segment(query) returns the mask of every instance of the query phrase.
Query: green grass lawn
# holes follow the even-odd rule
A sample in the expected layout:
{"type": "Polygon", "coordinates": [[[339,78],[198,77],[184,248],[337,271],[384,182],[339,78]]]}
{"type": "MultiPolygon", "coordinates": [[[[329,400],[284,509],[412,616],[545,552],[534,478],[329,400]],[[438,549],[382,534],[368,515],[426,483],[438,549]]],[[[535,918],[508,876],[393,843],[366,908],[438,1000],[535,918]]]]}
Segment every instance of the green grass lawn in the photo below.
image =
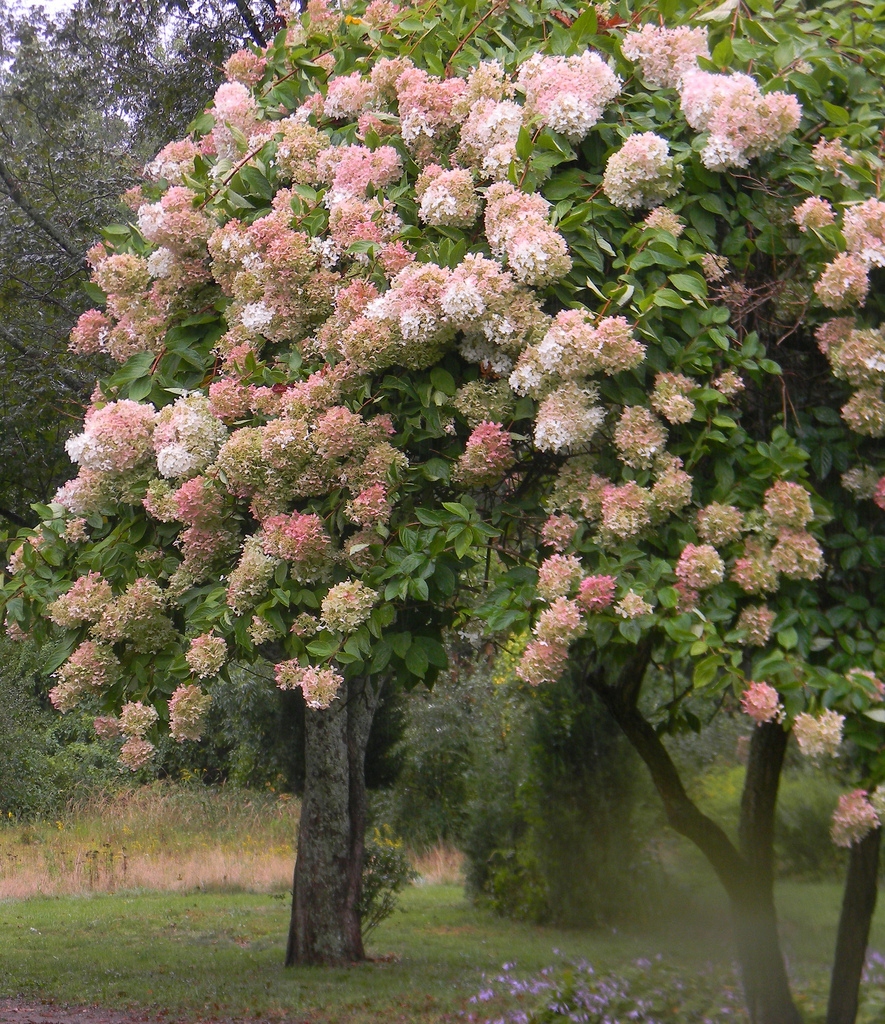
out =
{"type": "MultiPolygon", "coordinates": [[[[689,976],[709,963],[730,966],[731,954],[724,904],[708,879],[702,877],[691,900],[694,914],[662,917],[638,929],[569,931],[508,922],[470,906],[457,886],[416,886],[404,893],[399,910],[373,934],[368,948],[375,961],[348,969],[282,968],[283,947],[288,917],[288,898],[255,894],[199,892],[191,894],[121,894],[34,899],[0,904],[0,995],[119,1007],[163,1009],[184,1016],[283,1017],[325,1024],[378,1024],[395,1021],[454,1021],[462,1010],[486,1016],[467,1000],[483,986],[483,976],[512,961],[527,975],[558,961],[557,953],[589,959],[600,971],[617,970],[637,959],[663,953],[689,976]]],[[[810,990],[809,1009],[819,1005],[815,992],[825,975],[839,902],[838,885],[789,883],[780,888],[786,950],[799,985],[810,990]]],[[[873,946],[885,950],[885,921],[880,913],[873,939],[873,946]]]]}

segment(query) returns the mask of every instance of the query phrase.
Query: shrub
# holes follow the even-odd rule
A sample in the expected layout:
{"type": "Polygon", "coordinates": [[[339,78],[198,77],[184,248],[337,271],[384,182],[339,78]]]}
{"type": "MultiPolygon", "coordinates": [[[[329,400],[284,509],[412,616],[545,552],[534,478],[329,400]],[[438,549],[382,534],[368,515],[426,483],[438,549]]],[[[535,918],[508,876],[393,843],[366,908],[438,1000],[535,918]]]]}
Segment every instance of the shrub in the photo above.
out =
{"type": "Polygon", "coordinates": [[[403,841],[387,824],[373,828],[366,836],[362,880],[362,895],[360,903],[360,918],[364,940],[376,926],[392,914],[396,906],[398,893],[416,877],[406,853],[403,841]]]}

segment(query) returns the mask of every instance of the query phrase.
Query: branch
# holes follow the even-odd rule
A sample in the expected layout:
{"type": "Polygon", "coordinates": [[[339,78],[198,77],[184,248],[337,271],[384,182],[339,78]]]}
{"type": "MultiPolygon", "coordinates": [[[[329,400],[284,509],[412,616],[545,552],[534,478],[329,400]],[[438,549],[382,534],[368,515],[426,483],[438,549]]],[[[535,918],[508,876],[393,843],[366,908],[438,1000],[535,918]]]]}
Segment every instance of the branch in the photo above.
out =
{"type": "Polygon", "coordinates": [[[39,228],[59,245],[72,259],[76,260],[81,268],[88,271],[89,266],[84,256],[80,253],[72,242],[61,232],[38,210],[23,195],[5,162],[0,158],[0,178],[6,187],[6,193],[30,219],[39,228]]]}
{"type": "Polygon", "coordinates": [[[19,515],[4,507],[0,506],[0,516],[7,519],[16,526],[23,528],[27,528],[30,524],[19,515]]]}
{"type": "Polygon", "coordinates": [[[746,863],[721,827],[701,812],[687,794],[677,769],[659,735],[638,710],[636,703],[646,669],[651,659],[651,642],[650,637],[638,648],[636,653],[626,664],[613,684],[606,684],[603,670],[598,668],[585,676],[585,681],[600,697],[647,767],[663,803],[668,823],[673,829],[694,843],[708,859],[729,895],[740,897],[736,889],[746,874],[746,863]]]}
{"type": "MultiPolygon", "coordinates": [[[[75,373],[57,364],[53,370],[61,379],[65,387],[79,400],[82,396],[85,390],[82,382],[75,373]]],[[[17,339],[4,327],[0,324],[0,339],[29,360],[36,361],[37,357],[29,348],[17,339]]]]}
{"type": "Polygon", "coordinates": [[[267,43],[248,4],[247,0],[234,0],[235,6],[245,24],[254,43],[261,47],[265,47],[267,43]]]}

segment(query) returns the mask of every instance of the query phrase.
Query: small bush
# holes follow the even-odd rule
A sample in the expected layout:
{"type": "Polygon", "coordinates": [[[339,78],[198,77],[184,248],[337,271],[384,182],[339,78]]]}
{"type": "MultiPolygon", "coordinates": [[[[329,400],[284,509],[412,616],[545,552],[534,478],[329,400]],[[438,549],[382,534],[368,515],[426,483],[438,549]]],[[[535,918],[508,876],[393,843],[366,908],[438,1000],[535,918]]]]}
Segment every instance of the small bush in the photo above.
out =
{"type": "Polygon", "coordinates": [[[375,927],[390,916],[395,910],[398,893],[416,877],[404,847],[403,840],[395,835],[388,825],[383,825],[366,832],[362,879],[362,896],[359,907],[361,918],[363,940],[367,937],[375,927]]]}

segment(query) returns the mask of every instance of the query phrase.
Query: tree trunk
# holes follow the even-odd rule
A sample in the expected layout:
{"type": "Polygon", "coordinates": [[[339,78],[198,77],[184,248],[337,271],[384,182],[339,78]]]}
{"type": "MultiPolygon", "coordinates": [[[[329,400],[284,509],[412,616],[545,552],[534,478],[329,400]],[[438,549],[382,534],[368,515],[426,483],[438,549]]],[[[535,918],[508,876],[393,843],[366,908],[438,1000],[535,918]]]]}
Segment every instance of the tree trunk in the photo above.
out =
{"type": "Polygon", "coordinates": [[[305,778],[294,879],[292,912],[285,966],[297,964],[340,964],[364,959],[359,910],[366,810],[364,767],[366,746],[381,687],[362,680],[353,680],[346,684],[346,693],[325,710],[307,710],[305,722],[305,778]]]}
{"type": "Polygon", "coordinates": [[[831,978],[826,1024],[854,1024],[858,1010],[859,988],[865,959],[870,927],[877,900],[877,877],[882,829],[875,829],[860,842],[851,847],[831,978]]]}
{"type": "Polygon", "coordinates": [[[646,765],[661,798],[670,827],[693,842],[707,858],[725,889],[731,906],[738,955],[752,1024],[801,1024],[801,1017],[793,1002],[780,945],[773,894],[773,826],[778,784],[788,735],[775,723],[757,728],[752,741],[741,814],[740,849],[736,848],[720,826],[703,814],[686,793],[677,769],[657,732],[635,706],[650,657],[651,645],[647,641],[622,668],[615,683],[608,684],[602,669],[590,673],[586,681],[598,693],[646,765]]]}
{"type": "Polygon", "coordinates": [[[773,857],[775,811],[780,777],[789,736],[778,723],[770,722],[756,726],[752,736],[742,797],[739,830],[739,848],[744,864],[740,883],[730,895],[746,1002],[751,1020],[760,1024],[791,1024],[802,1021],[793,1003],[778,934],[773,889],[774,872],[773,857]]]}

